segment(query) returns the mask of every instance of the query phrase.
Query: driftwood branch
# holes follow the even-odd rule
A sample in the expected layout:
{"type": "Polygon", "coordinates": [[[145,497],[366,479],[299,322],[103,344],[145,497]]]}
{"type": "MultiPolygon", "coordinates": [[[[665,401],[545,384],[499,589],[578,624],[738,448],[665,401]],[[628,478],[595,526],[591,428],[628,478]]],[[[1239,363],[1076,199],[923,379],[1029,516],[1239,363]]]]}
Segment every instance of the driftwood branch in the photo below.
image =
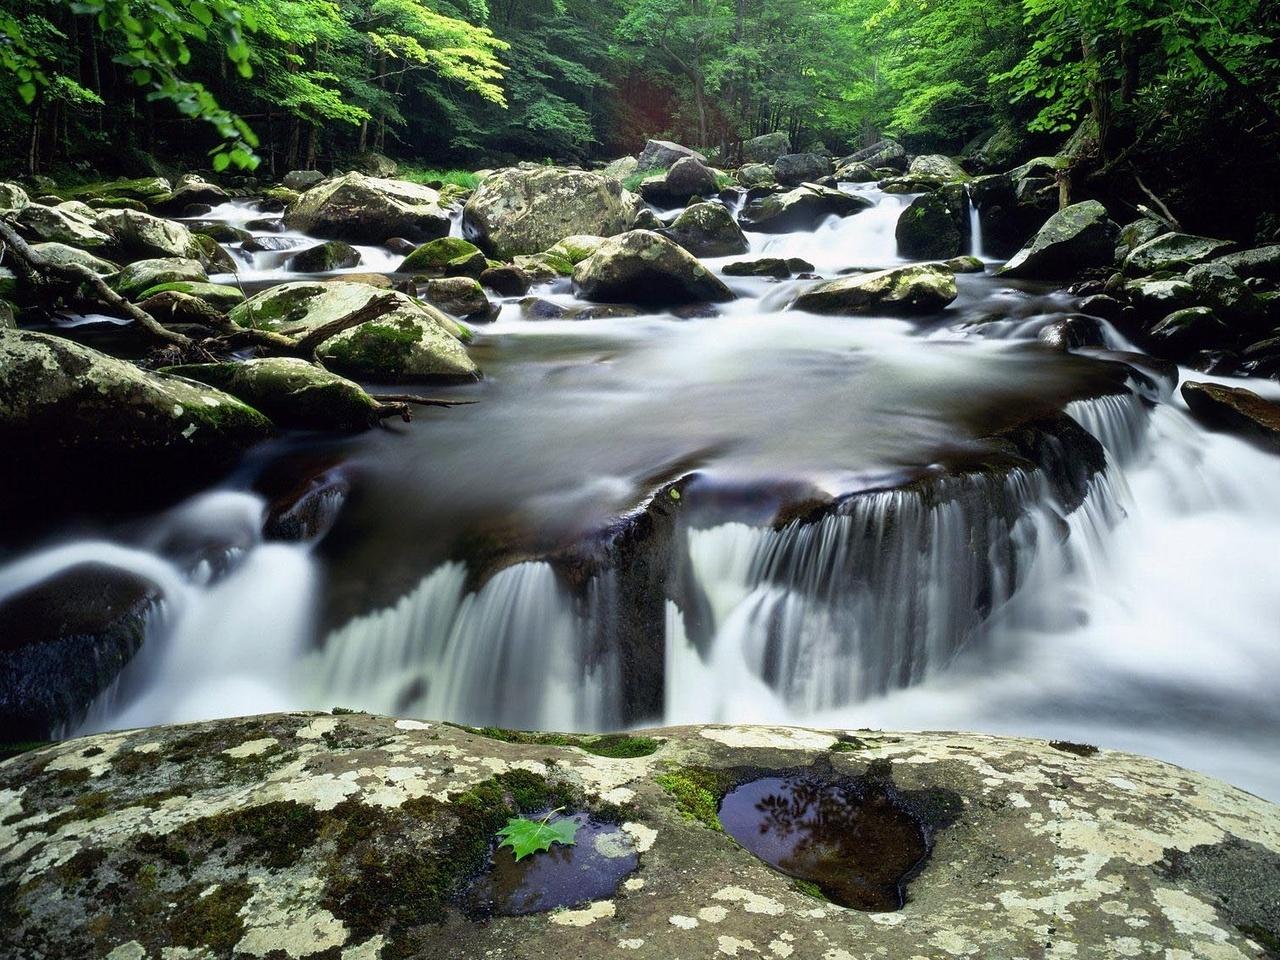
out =
{"type": "Polygon", "coordinates": [[[472,400],[453,400],[430,398],[409,394],[370,394],[374,399],[380,402],[445,407],[449,407],[474,404],[478,401],[472,400]]]}
{"type": "Polygon", "coordinates": [[[110,288],[102,278],[86,267],[75,263],[61,264],[54,263],[33,250],[7,220],[0,219],[0,239],[13,252],[16,259],[25,265],[28,278],[42,282],[51,277],[79,285],[88,285],[102,302],[136,323],[156,339],[186,349],[196,346],[189,337],[166,328],[152,316],[110,288]]]}
{"type": "Polygon", "coordinates": [[[1134,178],[1137,185],[1152,202],[1165,221],[1172,229],[1177,230],[1181,229],[1179,222],[1162,200],[1146,186],[1140,177],[1135,173],[1134,178]]]}

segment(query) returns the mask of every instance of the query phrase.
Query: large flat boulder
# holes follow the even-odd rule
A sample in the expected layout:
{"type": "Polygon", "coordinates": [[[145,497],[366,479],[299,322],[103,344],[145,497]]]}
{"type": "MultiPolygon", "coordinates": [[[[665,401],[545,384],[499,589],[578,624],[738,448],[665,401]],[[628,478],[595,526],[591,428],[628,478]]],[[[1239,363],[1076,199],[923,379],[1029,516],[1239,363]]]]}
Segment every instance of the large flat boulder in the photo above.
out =
{"type": "Polygon", "coordinates": [[[636,170],[644,171],[668,168],[680,159],[688,157],[705,164],[707,157],[693,149],[671,141],[650,139],[637,158],[636,170]]]}
{"type": "Polygon", "coordinates": [[[1229,241],[1174,232],[1165,232],[1134,247],[1124,260],[1124,273],[1131,275],[1143,275],[1163,272],[1182,271],[1192,266],[1209,261],[1231,249],[1234,245],[1229,241]]]}
{"type": "Polygon", "coordinates": [[[386,382],[472,380],[480,374],[459,338],[466,329],[427,304],[403,294],[390,292],[368,284],[347,282],[298,282],[278,285],[251,298],[230,311],[229,318],[241,326],[268,330],[298,337],[355,313],[377,297],[392,296],[395,306],[377,318],[344,330],[323,341],[316,352],[326,367],[349,377],[386,382]]]}
{"type": "Polygon", "coordinates": [[[322,182],[303,193],[285,210],[284,221],[288,227],[317,237],[369,244],[380,244],[392,237],[402,237],[417,242],[424,242],[448,235],[450,225],[448,215],[440,203],[439,193],[434,189],[405,181],[377,178],[356,171],[322,182]]]}
{"type": "Polygon", "coordinates": [[[1108,266],[1112,263],[1118,227],[1109,217],[1104,206],[1097,201],[1089,200],[1069,206],[1053,215],[1028,243],[997,271],[998,275],[1009,277],[1062,280],[1071,278],[1084,270],[1108,266]]]}
{"type": "Polygon", "coordinates": [[[1280,933],[1275,903],[1280,849],[1280,807],[1219,781],[1160,761],[1083,744],[970,734],[708,725],[653,729],[620,736],[526,733],[355,713],[298,713],[107,733],[51,745],[0,765],[0,887],[9,899],[5,936],[15,956],[172,957],[415,958],[635,956],[644,960],[703,957],[856,958],[1014,958],[1056,955],[1080,957],[1253,958],[1280,933]],[[562,807],[578,842],[515,860],[496,835],[510,820],[562,807]]]}
{"type": "Polygon", "coordinates": [[[590,257],[578,264],[573,271],[574,285],[581,297],[598,302],[629,303],[666,306],[702,302],[723,302],[735,298],[726,286],[691,254],[672,241],[652,231],[634,230],[607,241],[590,257]]]}
{"type": "Polygon", "coordinates": [[[635,199],[623,188],[620,180],[600,173],[547,167],[533,169],[508,169],[487,178],[476,190],[464,207],[464,232],[497,259],[507,259],[523,254],[535,254],[546,250],[566,236],[578,234],[613,236],[629,229],[635,214],[635,199]]]}
{"type": "Polygon", "coordinates": [[[935,263],[880,271],[821,282],[800,295],[791,306],[795,309],[813,313],[849,315],[911,315],[932,313],[943,309],[957,297],[955,272],[935,263]]]}
{"type": "Polygon", "coordinates": [[[1181,394],[1188,407],[1197,418],[1210,427],[1239,435],[1275,452],[1280,452],[1280,404],[1266,399],[1247,389],[1206,382],[1186,381],[1181,388],[1181,394]]]}

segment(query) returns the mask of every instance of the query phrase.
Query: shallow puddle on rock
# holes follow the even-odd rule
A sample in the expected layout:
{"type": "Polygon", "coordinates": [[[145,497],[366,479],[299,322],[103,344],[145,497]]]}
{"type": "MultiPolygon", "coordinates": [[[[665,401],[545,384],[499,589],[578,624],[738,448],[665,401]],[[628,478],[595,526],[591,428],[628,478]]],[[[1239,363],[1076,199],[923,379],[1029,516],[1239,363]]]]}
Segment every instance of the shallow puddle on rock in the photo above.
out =
{"type": "Polygon", "coordinates": [[[719,814],[723,828],[752,853],[789,876],[814,883],[828,899],[840,905],[867,911],[894,911],[904,905],[906,883],[928,856],[930,845],[925,827],[883,786],[877,784],[829,783],[798,777],[765,777],[737,786],[722,799],[719,814]]]}
{"type": "MultiPolygon", "coordinates": [[[[581,813],[568,817],[579,824],[574,845],[554,845],[549,850],[533,854],[517,862],[510,847],[497,849],[492,856],[489,870],[478,878],[467,897],[468,907],[477,914],[513,916],[547,911],[561,907],[568,907],[612,896],[623,879],[638,867],[638,856],[633,840],[615,824],[592,820],[588,814],[581,813]]],[[[556,815],[549,821],[554,823],[567,818],[556,815]]]]}

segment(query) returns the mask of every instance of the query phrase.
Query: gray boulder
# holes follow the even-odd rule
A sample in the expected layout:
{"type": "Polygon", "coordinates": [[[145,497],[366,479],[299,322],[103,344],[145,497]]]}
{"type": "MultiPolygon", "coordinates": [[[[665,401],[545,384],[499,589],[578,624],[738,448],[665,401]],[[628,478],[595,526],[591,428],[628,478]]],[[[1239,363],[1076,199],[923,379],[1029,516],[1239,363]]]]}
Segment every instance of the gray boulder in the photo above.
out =
{"type": "Polygon", "coordinates": [[[95,226],[96,215],[86,215],[78,210],[35,204],[29,204],[18,216],[18,229],[29,242],[58,242],[88,250],[104,248],[113,243],[113,237],[95,226]]]}
{"type": "Polygon", "coordinates": [[[575,288],[582,297],[592,301],[654,305],[676,305],[700,302],[724,302],[735,298],[726,286],[692,255],[670,240],[652,231],[634,230],[609,240],[592,256],[575,267],[573,277],[575,288]]]}
{"type": "Polygon", "coordinates": [[[719,203],[699,203],[688,206],[669,227],[657,231],[697,257],[721,257],[745,253],[750,248],[747,239],[728,209],[719,203]]]}
{"type": "Polygon", "coordinates": [[[927,264],[892,269],[821,282],[799,296],[792,305],[794,309],[812,313],[850,315],[910,315],[934,313],[948,306],[957,296],[955,274],[942,266],[927,264]]]}
{"type": "Polygon", "coordinates": [[[782,155],[774,162],[773,169],[775,179],[780,184],[793,187],[831,175],[834,169],[830,158],[812,153],[782,155]]]}
{"type": "Polygon", "coordinates": [[[1188,380],[1181,387],[1181,395],[1194,416],[1208,426],[1244,437],[1274,452],[1280,452],[1280,404],[1267,400],[1248,390],[1214,383],[1197,382],[1188,380]]]}
{"type": "Polygon", "coordinates": [[[969,179],[968,174],[956,161],[946,156],[934,154],[918,156],[913,159],[908,168],[908,175],[918,177],[931,177],[946,181],[964,181],[969,179]]]}
{"type": "Polygon", "coordinates": [[[312,187],[290,204],[283,215],[287,227],[315,236],[358,243],[379,244],[391,237],[400,236],[418,243],[448,235],[450,225],[448,215],[439,202],[439,193],[431,188],[403,181],[376,178],[352,172],[312,187]]]}
{"type": "Polygon", "coordinates": [[[189,258],[158,258],[137,261],[127,266],[111,281],[112,285],[121,295],[131,299],[154,287],[179,281],[208,282],[208,277],[202,264],[197,260],[189,258]]]}
{"type": "Polygon", "coordinates": [[[18,214],[30,204],[30,198],[24,189],[17,184],[0,181],[0,217],[11,217],[18,214]]]}
{"type": "Polygon", "coordinates": [[[917,196],[900,215],[895,230],[899,255],[909,259],[943,259],[958,256],[964,251],[968,224],[967,210],[942,190],[917,196]]]}
{"type": "Polygon", "coordinates": [[[746,140],[742,145],[742,159],[745,163],[772,164],[776,162],[778,158],[791,152],[791,143],[789,135],[784,131],[776,131],[746,140]]]}
{"type": "Polygon", "coordinates": [[[467,202],[464,209],[464,230],[469,238],[496,258],[501,259],[544,251],[562,238],[576,234],[612,236],[627,230],[635,217],[635,198],[623,189],[620,180],[599,173],[550,167],[539,167],[534,169],[510,169],[492,175],[483,182],[467,202]]]}
{"type": "Polygon", "coordinates": [[[345,241],[332,240],[303,250],[289,258],[285,264],[286,268],[292,271],[304,273],[321,273],[358,266],[361,261],[361,253],[345,241]]]}
{"type": "Polygon", "coordinates": [[[1123,268],[1126,274],[1136,276],[1171,271],[1182,272],[1191,266],[1209,261],[1230,250],[1233,244],[1227,241],[1173,232],[1166,232],[1133,248],[1124,261],[1123,268]]]}
{"type": "Polygon", "coordinates": [[[1258,278],[1275,281],[1280,279],[1280,244],[1276,244],[1225,255],[1214,261],[1230,267],[1238,276],[1248,279],[1258,278]]]}
{"type": "Polygon", "coordinates": [[[996,272],[1000,276],[1067,280],[1086,269],[1108,266],[1112,263],[1118,227],[1108,216],[1105,207],[1097,201],[1091,200],[1072,205],[1054,214],[1027,244],[996,272]]]}
{"type": "Polygon", "coordinates": [[[745,229],[758,232],[779,233],[814,229],[829,216],[850,216],[873,206],[872,201],[857,195],[845,193],[839,190],[808,183],[787,192],[767,195],[747,203],[739,219],[745,229]]]}
{"type": "Polygon", "coordinates": [[[286,173],[281,183],[285,188],[299,192],[305,191],[317,185],[325,179],[325,175],[318,170],[296,170],[286,173]]]}
{"type": "Polygon", "coordinates": [[[682,206],[694,199],[714,196],[719,190],[715,174],[701,162],[691,157],[683,157],[675,162],[663,175],[648,178],[640,185],[640,194],[645,200],[658,206],[682,206]]]}
{"type": "Polygon", "coordinates": [[[902,145],[891,139],[883,139],[868,147],[842,158],[839,165],[843,166],[853,163],[863,163],[874,169],[889,167],[900,170],[907,168],[907,154],[902,145]]]}
{"type": "Polygon", "coordinates": [[[427,281],[423,290],[423,299],[448,314],[474,322],[485,322],[494,318],[496,310],[487,297],[479,281],[469,276],[452,276],[427,281]]]}
{"type": "Polygon", "coordinates": [[[707,158],[697,151],[671,141],[650,139],[637,158],[637,170],[642,171],[668,168],[681,158],[691,157],[702,163],[706,163],[707,158]]]}
{"type": "Polygon", "coordinates": [[[191,233],[185,225],[156,217],[146,213],[127,209],[109,209],[100,212],[95,223],[96,228],[109,234],[114,241],[110,248],[125,260],[144,258],[201,258],[203,252],[191,233]]]}
{"type": "Polygon", "coordinates": [[[737,172],[737,179],[740,184],[748,188],[752,187],[765,186],[775,183],[773,169],[771,164],[757,163],[749,163],[742,166],[737,172]]]}

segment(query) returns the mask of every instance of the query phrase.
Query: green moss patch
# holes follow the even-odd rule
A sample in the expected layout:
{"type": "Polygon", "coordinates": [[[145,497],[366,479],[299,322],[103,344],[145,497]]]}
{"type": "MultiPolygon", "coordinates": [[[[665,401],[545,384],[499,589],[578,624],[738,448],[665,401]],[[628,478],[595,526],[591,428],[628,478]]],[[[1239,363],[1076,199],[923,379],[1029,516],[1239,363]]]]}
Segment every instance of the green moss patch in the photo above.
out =
{"type": "Polygon", "coordinates": [[[575,747],[599,756],[618,759],[636,758],[651,755],[661,746],[661,741],[655,738],[625,734],[588,735],[519,731],[494,727],[479,728],[454,725],[471,733],[509,743],[575,747]]]}
{"type": "Polygon", "coordinates": [[[683,768],[657,777],[656,781],[674,800],[681,814],[685,819],[699,822],[710,829],[719,831],[723,829],[718,816],[718,803],[725,786],[721,781],[721,776],[712,771],[695,768],[683,768]]]}

